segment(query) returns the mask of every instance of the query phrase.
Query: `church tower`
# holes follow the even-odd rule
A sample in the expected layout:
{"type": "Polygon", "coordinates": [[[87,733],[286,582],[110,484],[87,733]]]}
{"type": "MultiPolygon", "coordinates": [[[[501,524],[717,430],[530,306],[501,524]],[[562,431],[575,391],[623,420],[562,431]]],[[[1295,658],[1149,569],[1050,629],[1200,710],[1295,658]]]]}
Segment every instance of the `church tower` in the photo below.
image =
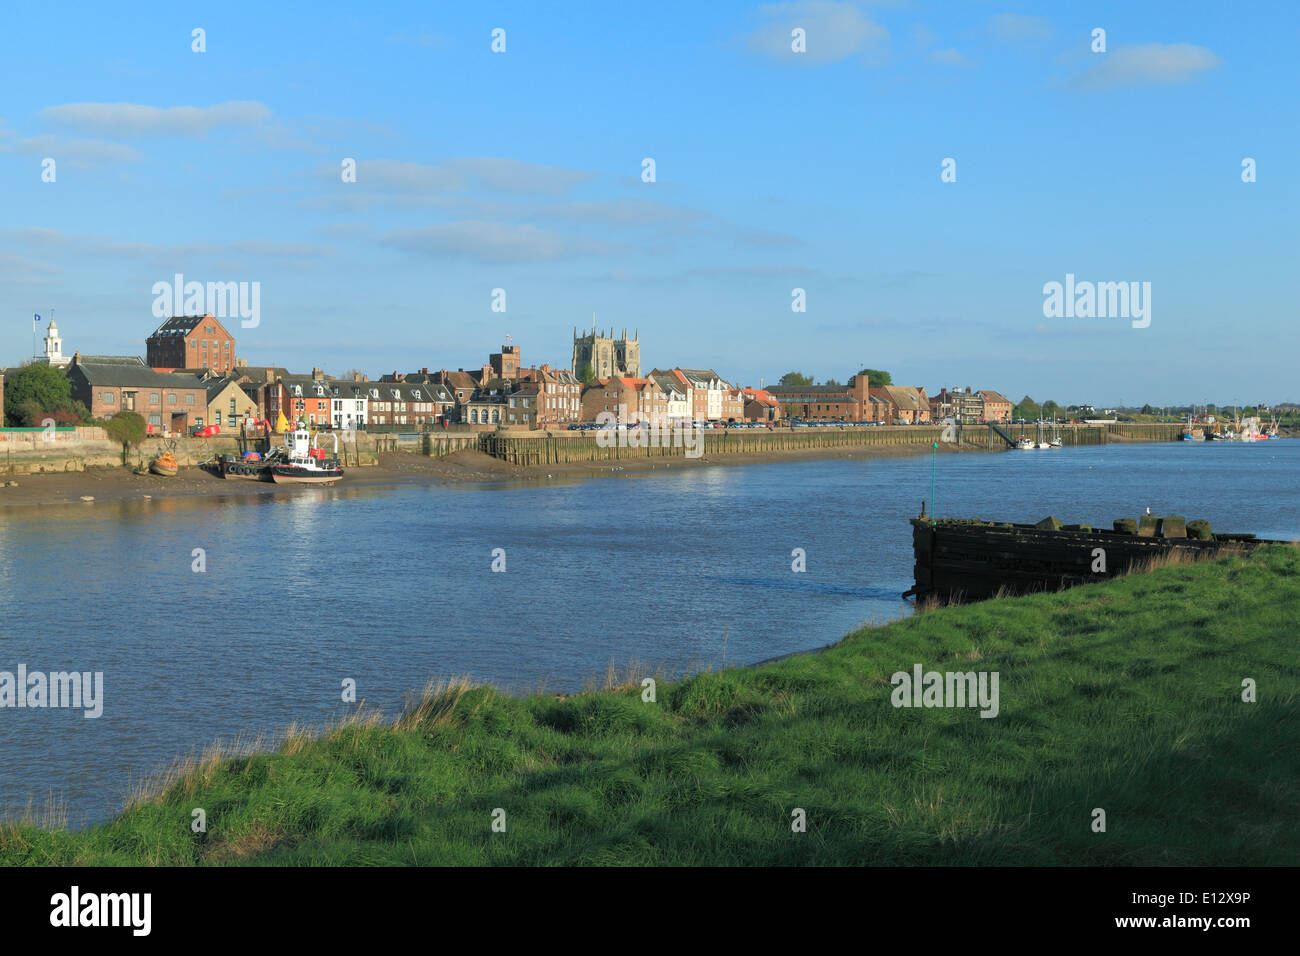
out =
{"type": "Polygon", "coordinates": [[[608,330],[608,334],[601,334],[593,323],[592,331],[579,336],[575,327],[573,355],[571,370],[577,376],[581,377],[584,367],[590,366],[594,378],[624,377],[641,378],[641,367],[639,349],[639,333],[629,340],[625,328],[621,337],[616,338],[613,329],[608,330]]]}

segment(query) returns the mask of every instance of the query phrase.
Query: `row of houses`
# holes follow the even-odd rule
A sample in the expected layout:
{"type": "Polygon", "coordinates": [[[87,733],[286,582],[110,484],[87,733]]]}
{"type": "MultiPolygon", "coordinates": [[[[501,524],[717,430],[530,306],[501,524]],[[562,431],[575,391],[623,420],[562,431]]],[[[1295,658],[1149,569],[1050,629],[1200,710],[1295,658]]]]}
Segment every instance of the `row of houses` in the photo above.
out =
{"type": "Polygon", "coordinates": [[[148,361],[128,356],[63,356],[58,328],[50,321],[43,360],[68,371],[74,394],[98,418],[126,410],[142,414],[151,433],[183,433],[198,425],[217,424],[229,431],[250,419],[299,421],[334,428],[401,427],[416,429],[453,424],[482,428],[560,429],[604,415],[675,422],[781,421],[787,419],[918,424],[949,419],[966,423],[1010,421],[1012,404],[996,390],[942,389],[932,398],[923,387],[895,386],[871,387],[863,375],[851,377],[846,385],[745,387],[729,382],[713,369],[657,368],[642,376],[639,366],[618,369],[639,374],[616,374],[583,382],[572,369],[524,366],[520,347],[507,342],[477,369],[394,371],[373,381],[360,372],[339,380],[314,367],[310,374],[297,374],[284,367],[251,367],[235,356],[235,337],[211,314],[168,318],[146,340],[148,361]]]}

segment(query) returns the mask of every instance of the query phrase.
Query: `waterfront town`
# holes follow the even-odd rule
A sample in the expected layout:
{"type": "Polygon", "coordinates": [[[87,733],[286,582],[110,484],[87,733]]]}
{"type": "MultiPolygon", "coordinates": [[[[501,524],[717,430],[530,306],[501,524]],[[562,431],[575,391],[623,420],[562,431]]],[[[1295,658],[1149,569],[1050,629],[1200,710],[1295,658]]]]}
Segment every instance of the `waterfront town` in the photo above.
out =
{"type": "MultiPolygon", "coordinates": [[[[153,436],[187,436],[202,428],[236,431],[253,422],[301,423],[312,428],[375,430],[545,430],[586,428],[613,415],[617,421],[764,427],[797,423],[920,424],[949,420],[969,424],[1011,422],[1014,404],[995,389],[943,387],[931,394],[924,386],[873,384],[867,369],[819,386],[793,372],[774,385],[744,386],[711,369],[642,367],[639,331],[575,330],[568,362],[525,365],[522,347],[508,341],[476,368],[395,370],[372,377],[356,369],[336,378],[314,367],[307,371],[249,363],[237,355],[237,338],[223,320],[209,314],[169,317],[144,338],[144,356],[67,353],[58,324],[50,319],[43,340],[43,352],[29,363],[62,370],[69,382],[70,409],[41,408],[40,401],[10,402],[8,420],[16,425],[37,426],[51,415],[59,425],[106,419],[124,410],[139,414],[153,436]]],[[[0,369],[0,385],[18,371],[0,369]]],[[[0,387],[0,421],[6,412],[0,387]]]]}

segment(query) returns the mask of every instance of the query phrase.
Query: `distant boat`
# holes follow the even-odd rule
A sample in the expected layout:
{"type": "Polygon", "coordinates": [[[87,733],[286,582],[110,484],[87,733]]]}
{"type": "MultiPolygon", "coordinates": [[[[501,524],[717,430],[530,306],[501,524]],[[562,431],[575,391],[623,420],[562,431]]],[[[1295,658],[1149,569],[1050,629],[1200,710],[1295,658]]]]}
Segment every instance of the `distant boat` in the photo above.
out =
{"type": "Polygon", "coordinates": [[[1016,446],[1017,450],[1034,450],[1036,446],[1035,442],[1028,438],[1022,438],[1017,441],[1016,446]]]}

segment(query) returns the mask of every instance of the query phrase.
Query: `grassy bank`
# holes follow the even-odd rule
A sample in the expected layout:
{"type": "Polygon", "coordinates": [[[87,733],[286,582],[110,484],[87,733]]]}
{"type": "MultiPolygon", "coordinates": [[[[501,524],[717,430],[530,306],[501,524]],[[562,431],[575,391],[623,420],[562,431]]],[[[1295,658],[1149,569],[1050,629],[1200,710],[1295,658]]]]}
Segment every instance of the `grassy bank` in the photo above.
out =
{"type": "Polygon", "coordinates": [[[251,863],[302,864],[1295,864],[1300,861],[1300,675],[1295,608],[1300,605],[1300,549],[1279,546],[1193,565],[1178,565],[1068,592],[929,611],[905,621],[856,633],[821,653],[658,685],[658,703],[644,703],[639,685],[572,696],[516,698],[459,683],[427,694],[394,725],[359,718],[318,738],[291,732],[278,753],[200,761],[167,789],[142,799],[113,822],[74,833],[13,824],[0,830],[0,864],[251,863]],[[1000,673],[1000,714],[985,720],[973,709],[895,709],[889,675],[918,663],[938,671],[986,670],[1000,673]],[[1257,681],[1258,703],[1241,702],[1243,677],[1257,681]],[[207,833],[191,832],[192,809],[207,811],[207,833]],[[807,811],[807,833],[791,832],[793,809],[807,811]],[[1098,806],[1107,812],[1106,833],[1089,828],[1098,806]],[[493,809],[505,809],[506,833],[492,830],[493,809]]]}

